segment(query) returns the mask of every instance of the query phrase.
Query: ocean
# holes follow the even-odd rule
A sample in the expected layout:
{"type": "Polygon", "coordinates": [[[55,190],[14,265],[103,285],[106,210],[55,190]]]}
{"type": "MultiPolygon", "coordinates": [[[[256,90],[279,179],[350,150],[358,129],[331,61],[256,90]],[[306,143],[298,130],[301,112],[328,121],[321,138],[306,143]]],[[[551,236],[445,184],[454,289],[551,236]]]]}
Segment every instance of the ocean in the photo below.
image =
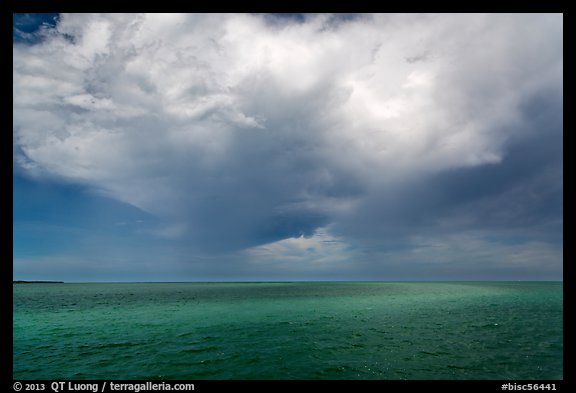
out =
{"type": "Polygon", "coordinates": [[[184,380],[219,379],[304,379],[451,380],[455,379],[558,380],[563,378],[563,284],[559,282],[271,282],[267,283],[174,283],[14,284],[13,289],[13,379],[179,379],[184,380]]]}

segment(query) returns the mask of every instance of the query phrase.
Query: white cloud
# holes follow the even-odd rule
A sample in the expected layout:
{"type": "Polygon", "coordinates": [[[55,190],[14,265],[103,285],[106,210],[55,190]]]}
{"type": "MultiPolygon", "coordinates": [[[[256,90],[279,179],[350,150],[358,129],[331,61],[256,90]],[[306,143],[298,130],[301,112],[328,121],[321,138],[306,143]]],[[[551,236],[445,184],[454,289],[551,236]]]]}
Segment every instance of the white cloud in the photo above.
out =
{"type": "Polygon", "coordinates": [[[348,265],[350,261],[350,257],[353,253],[348,245],[341,239],[329,234],[325,228],[320,228],[311,236],[307,237],[303,236],[290,238],[271,243],[250,248],[245,251],[251,261],[256,264],[272,266],[276,267],[281,266],[289,270],[293,269],[316,270],[328,267],[328,268],[333,269],[341,264],[348,265]]]}
{"type": "MultiPolygon", "coordinates": [[[[14,138],[19,149],[14,162],[38,176],[54,176],[78,183],[162,217],[171,223],[159,232],[172,237],[185,231],[200,243],[230,242],[241,248],[282,240],[323,226],[330,217],[361,202],[358,196],[424,173],[436,174],[447,169],[499,163],[522,117],[519,107],[529,98],[550,87],[562,90],[562,15],[378,15],[364,17],[334,25],[326,14],[307,18],[304,23],[275,24],[260,15],[72,14],[63,16],[55,32],[48,31],[45,40],[35,45],[16,44],[13,51],[14,99],[14,138]]],[[[289,254],[310,239],[297,238],[273,246],[289,254]]]]}

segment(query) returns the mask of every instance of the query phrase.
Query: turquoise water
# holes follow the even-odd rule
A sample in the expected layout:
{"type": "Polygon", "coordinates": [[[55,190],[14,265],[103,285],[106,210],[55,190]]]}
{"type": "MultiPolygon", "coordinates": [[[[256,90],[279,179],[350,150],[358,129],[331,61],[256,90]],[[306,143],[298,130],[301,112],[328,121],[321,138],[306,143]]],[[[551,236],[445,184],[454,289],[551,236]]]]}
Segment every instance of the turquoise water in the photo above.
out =
{"type": "Polygon", "coordinates": [[[507,379],[563,379],[562,283],[539,282],[527,283],[510,282],[452,283],[194,283],[136,284],[14,284],[13,317],[13,359],[15,379],[507,379]]]}

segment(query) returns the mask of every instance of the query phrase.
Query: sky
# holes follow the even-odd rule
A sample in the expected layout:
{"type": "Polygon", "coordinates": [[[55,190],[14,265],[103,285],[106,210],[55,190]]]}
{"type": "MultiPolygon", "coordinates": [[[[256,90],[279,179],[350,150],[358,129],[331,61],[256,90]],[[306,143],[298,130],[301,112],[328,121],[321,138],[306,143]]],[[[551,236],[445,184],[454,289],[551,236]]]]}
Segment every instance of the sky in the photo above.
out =
{"type": "Polygon", "coordinates": [[[14,14],[13,23],[13,279],[77,281],[442,280],[563,280],[563,15],[554,14],[14,14]]]}

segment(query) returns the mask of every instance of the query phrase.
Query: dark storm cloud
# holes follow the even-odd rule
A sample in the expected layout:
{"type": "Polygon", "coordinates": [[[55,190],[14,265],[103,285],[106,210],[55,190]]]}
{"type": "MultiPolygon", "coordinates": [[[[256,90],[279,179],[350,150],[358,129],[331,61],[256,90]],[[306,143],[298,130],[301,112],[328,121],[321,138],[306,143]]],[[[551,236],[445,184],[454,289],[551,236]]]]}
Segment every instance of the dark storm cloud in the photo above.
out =
{"type": "Polygon", "coordinates": [[[562,110],[562,104],[557,94],[534,97],[521,108],[525,122],[514,131],[517,136],[506,144],[502,161],[495,164],[454,169],[437,174],[421,177],[402,187],[382,189],[366,198],[361,210],[357,211],[342,225],[347,234],[357,233],[360,238],[373,236],[377,238],[385,234],[387,238],[403,237],[410,233],[442,230],[451,231],[478,229],[496,231],[520,230],[529,232],[534,231],[534,236],[561,236],[563,176],[563,137],[562,110]],[[550,233],[540,233],[542,228],[549,228],[548,224],[558,226],[550,233]]]}

